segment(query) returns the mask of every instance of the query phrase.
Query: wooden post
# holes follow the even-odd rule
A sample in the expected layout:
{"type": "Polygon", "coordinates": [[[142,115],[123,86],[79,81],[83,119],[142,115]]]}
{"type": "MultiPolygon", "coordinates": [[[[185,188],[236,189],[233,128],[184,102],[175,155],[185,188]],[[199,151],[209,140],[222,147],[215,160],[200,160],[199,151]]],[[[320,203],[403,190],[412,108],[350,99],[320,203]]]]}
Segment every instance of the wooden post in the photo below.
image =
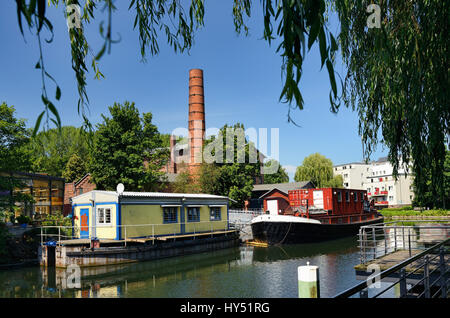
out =
{"type": "Polygon", "coordinates": [[[319,281],[319,270],[318,266],[310,266],[308,261],[306,266],[298,266],[298,286],[299,298],[320,298],[319,281]]]}

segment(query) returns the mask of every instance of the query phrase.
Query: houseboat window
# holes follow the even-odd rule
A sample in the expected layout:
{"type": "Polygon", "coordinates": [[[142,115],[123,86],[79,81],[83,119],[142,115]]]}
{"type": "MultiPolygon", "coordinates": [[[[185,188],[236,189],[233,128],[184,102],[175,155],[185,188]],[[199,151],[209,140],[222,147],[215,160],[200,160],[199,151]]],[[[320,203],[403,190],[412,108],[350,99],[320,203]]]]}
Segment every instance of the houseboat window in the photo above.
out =
{"type": "Polygon", "coordinates": [[[358,202],[358,194],[356,191],[354,194],[354,202],[358,202]]]}
{"type": "Polygon", "coordinates": [[[349,192],[347,190],[345,193],[346,202],[350,202],[349,192]]]}
{"type": "Polygon", "coordinates": [[[212,221],[221,220],[221,208],[219,207],[211,207],[210,210],[210,220],[212,221]]]}
{"type": "Polygon", "coordinates": [[[190,222],[199,222],[200,220],[200,208],[198,207],[188,207],[187,216],[187,221],[190,222]]]}
{"type": "Polygon", "coordinates": [[[342,201],[342,194],[339,190],[337,193],[337,201],[340,202],[342,201]]]}
{"type": "Polygon", "coordinates": [[[164,207],[163,210],[163,223],[177,223],[177,212],[178,208],[176,207],[164,207]]]}
{"type": "Polygon", "coordinates": [[[109,208],[97,208],[97,223],[100,224],[111,224],[111,209],[109,208]]]}

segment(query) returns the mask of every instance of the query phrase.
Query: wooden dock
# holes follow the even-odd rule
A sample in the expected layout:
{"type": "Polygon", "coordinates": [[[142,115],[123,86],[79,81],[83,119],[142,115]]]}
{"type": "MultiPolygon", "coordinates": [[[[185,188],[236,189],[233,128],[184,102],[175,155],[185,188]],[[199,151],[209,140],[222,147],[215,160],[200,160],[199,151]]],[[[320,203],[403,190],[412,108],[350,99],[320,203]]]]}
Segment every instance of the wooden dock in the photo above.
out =
{"type": "MultiPolygon", "coordinates": [[[[371,265],[378,265],[381,271],[386,270],[416,255],[424,251],[418,250],[413,249],[410,254],[409,250],[400,250],[390,253],[367,262],[366,263],[357,265],[354,267],[356,271],[361,272],[366,272],[371,265]]],[[[405,267],[406,273],[416,271],[416,273],[423,273],[423,267],[417,268],[422,265],[424,261],[423,259],[419,259],[405,267]]],[[[438,255],[431,255],[429,267],[430,271],[432,271],[438,267],[440,259],[438,255]]],[[[450,259],[450,255],[446,255],[445,260],[447,263],[450,259]]]]}

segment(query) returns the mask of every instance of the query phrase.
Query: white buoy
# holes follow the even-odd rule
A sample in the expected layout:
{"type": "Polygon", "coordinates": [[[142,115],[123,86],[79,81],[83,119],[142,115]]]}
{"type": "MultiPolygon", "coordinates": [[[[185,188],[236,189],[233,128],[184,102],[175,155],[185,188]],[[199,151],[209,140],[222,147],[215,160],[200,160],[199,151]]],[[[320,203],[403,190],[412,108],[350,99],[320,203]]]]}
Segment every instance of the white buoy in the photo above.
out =
{"type": "Polygon", "coordinates": [[[319,270],[318,266],[310,266],[308,261],[306,266],[298,266],[298,286],[299,298],[320,298],[319,283],[319,270]]]}

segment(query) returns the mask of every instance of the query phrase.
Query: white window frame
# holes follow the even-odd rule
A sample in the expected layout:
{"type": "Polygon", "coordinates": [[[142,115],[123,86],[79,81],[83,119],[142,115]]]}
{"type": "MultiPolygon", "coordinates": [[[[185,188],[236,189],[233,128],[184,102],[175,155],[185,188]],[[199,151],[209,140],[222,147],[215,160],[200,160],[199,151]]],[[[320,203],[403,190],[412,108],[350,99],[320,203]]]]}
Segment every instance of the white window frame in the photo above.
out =
{"type": "Polygon", "coordinates": [[[100,207],[96,207],[96,222],[97,226],[110,226],[113,224],[112,221],[112,210],[113,210],[112,206],[98,206],[100,207]],[[107,216],[107,211],[109,211],[109,222],[106,222],[107,216]],[[101,219],[100,214],[101,213],[103,213],[103,217],[101,219]]]}

